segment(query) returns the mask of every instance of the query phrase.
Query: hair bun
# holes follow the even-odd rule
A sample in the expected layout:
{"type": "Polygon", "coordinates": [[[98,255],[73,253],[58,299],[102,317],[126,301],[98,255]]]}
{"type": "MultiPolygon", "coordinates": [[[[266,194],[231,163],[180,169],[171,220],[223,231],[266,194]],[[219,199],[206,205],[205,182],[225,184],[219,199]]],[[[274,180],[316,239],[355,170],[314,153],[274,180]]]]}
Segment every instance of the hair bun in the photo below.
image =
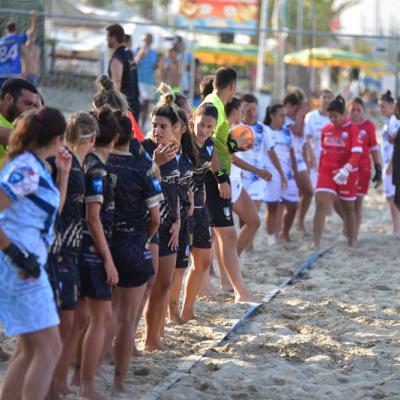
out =
{"type": "Polygon", "coordinates": [[[104,106],[100,108],[97,113],[97,119],[99,122],[100,123],[107,123],[112,117],[113,113],[112,109],[106,106],[104,106]]]}
{"type": "Polygon", "coordinates": [[[105,91],[109,91],[114,90],[114,82],[106,75],[102,75],[96,80],[96,84],[99,89],[105,91]]]}
{"type": "Polygon", "coordinates": [[[161,82],[157,90],[159,92],[164,95],[171,93],[171,86],[165,83],[166,82],[161,82]]]}

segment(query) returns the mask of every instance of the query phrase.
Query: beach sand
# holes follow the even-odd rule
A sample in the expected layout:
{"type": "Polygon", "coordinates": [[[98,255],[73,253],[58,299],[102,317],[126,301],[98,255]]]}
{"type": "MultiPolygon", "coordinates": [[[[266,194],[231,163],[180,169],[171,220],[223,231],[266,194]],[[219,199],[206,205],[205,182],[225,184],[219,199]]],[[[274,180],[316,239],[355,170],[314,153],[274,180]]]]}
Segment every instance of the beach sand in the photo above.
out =
{"type": "MultiPolygon", "coordinates": [[[[329,217],[322,247],[335,246],[331,252],[317,262],[314,268],[294,284],[287,287],[271,302],[262,306],[246,324],[219,347],[214,347],[249,306],[233,304],[233,295],[218,295],[217,301],[203,300],[198,302],[196,312],[198,319],[181,326],[166,325],[167,344],[172,348],[167,352],[146,353],[131,363],[128,381],[128,395],[113,398],[126,399],[151,399],[155,386],[160,385],[159,397],[165,399],[400,399],[400,325],[399,321],[400,301],[397,296],[400,284],[400,239],[389,235],[391,228],[387,208],[382,194],[377,194],[371,189],[372,195],[366,198],[364,222],[359,243],[354,249],[348,249],[341,234],[341,224],[336,216],[329,217]],[[168,390],[162,391],[162,384],[167,382],[170,374],[188,364],[182,364],[185,359],[195,359],[211,347],[204,357],[187,373],[179,375],[180,380],[168,390]]],[[[264,232],[261,228],[255,243],[255,252],[242,256],[243,270],[246,281],[261,299],[289,277],[311,253],[308,246],[312,239],[293,229],[293,242],[267,248],[264,232]]],[[[112,386],[113,367],[106,365],[104,369],[104,378],[97,380],[99,388],[108,392],[112,386]]],[[[11,349],[11,340],[0,336],[4,348],[11,349]]],[[[142,327],[139,333],[138,348],[142,347],[142,327]]]]}

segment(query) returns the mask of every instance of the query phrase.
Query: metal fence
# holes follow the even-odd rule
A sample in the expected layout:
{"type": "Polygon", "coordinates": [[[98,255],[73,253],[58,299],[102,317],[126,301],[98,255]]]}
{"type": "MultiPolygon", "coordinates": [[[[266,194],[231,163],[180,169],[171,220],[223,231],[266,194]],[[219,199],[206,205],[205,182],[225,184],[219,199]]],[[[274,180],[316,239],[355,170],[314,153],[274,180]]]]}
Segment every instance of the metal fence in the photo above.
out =
{"type": "MultiPolygon", "coordinates": [[[[68,112],[89,107],[91,97],[95,91],[94,82],[97,76],[106,71],[110,53],[105,42],[105,29],[107,25],[118,22],[123,25],[127,33],[132,35],[134,49],[138,46],[144,33],[151,32],[154,38],[154,47],[162,57],[171,46],[173,38],[178,35],[184,39],[186,56],[181,57],[183,65],[182,81],[183,89],[192,97],[196,94],[198,81],[202,74],[212,73],[219,65],[224,64],[236,67],[239,73],[239,92],[255,91],[257,59],[257,40],[260,32],[237,30],[235,40],[236,44],[220,43],[220,34],[213,29],[199,30],[194,26],[186,29],[168,25],[158,25],[150,22],[64,15],[40,12],[39,27],[36,43],[41,53],[41,69],[40,86],[47,101],[68,112]]],[[[398,94],[399,41],[397,36],[384,36],[344,35],[330,32],[326,32],[268,29],[265,33],[267,50],[264,58],[265,68],[262,80],[262,92],[279,99],[287,86],[298,86],[311,96],[324,87],[330,86],[336,91],[340,91],[348,97],[360,94],[368,97],[367,101],[374,102],[378,92],[389,87],[398,94]],[[311,46],[346,49],[350,52],[372,54],[372,57],[384,63],[379,67],[365,68],[363,62],[355,62],[351,67],[345,66],[324,64],[312,69],[312,63],[284,64],[285,55],[294,52],[299,42],[299,34],[306,51],[311,46]]],[[[2,8],[0,12],[0,30],[10,20],[17,21],[19,32],[27,30],[29,23],[29,10],[2,8]]]]}

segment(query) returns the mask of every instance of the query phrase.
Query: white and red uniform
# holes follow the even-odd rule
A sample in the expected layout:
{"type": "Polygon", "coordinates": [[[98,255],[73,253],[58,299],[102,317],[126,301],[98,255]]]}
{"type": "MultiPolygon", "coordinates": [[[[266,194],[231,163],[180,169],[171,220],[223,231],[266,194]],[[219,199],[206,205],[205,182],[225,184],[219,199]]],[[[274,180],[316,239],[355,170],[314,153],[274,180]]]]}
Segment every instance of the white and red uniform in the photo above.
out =
{"type": "Polygon", "coordinates": [[[322,150],[319,165],[318,178],[316,188],[316,192],[330,192],[335,194],[340,198],[344,200],[355,200],[357,195],[358,169],[363,150],[363,143],[360,137],[358,127],[347,120],[340,126],[328,125],[323,128],[321,134],[321,146],[322,150]],[[342,185],[337,184],[333,179],[336,173],[347,164],[351,164],[352,170],[346,184],[342,185]]]}
{"type": "Polygon", "coordinates": [[[369,120],[365,120],[361,123],[356,125],[360,131],[359,135],[363,143],[363,150],[361,158],[359,164],[359,177],[357,187],[357,195],[362,196],[367,195],[371,176],[371,163],[370,152],[379,149],[376,136],[376,128],[373,122],[369,120]]]}

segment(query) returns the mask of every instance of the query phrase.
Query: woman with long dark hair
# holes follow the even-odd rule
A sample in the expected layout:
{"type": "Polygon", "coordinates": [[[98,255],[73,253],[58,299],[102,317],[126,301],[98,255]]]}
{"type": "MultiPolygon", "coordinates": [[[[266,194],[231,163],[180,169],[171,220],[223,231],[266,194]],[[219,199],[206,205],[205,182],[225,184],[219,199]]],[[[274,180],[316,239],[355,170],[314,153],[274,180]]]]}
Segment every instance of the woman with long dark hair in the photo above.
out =
{"type": "Polygon", "coordinates": [[[47,261],[48,250],[53,241],[53,231],[54,223],[60,204],[60,193],[46,167],[46,161],[49,157],[56,156],[56,165],[58,169],[59,184],[65,194],[71,160],[64,150],[60,150],[66,125],[65,120],[60,111],[47,107],[39,111],[28,112],[18,119],[9,141],[9,150],[5,164],[0,174],[0,262],[2,272],[0,282],[0,317],[7,335],[19,337],[14,356],[8,367],[3,383],[1,399],[33,399],[42,400],[46,397],[62,346],[58,329],[59,319],[52,290],[44,267],[47,261]]]}

